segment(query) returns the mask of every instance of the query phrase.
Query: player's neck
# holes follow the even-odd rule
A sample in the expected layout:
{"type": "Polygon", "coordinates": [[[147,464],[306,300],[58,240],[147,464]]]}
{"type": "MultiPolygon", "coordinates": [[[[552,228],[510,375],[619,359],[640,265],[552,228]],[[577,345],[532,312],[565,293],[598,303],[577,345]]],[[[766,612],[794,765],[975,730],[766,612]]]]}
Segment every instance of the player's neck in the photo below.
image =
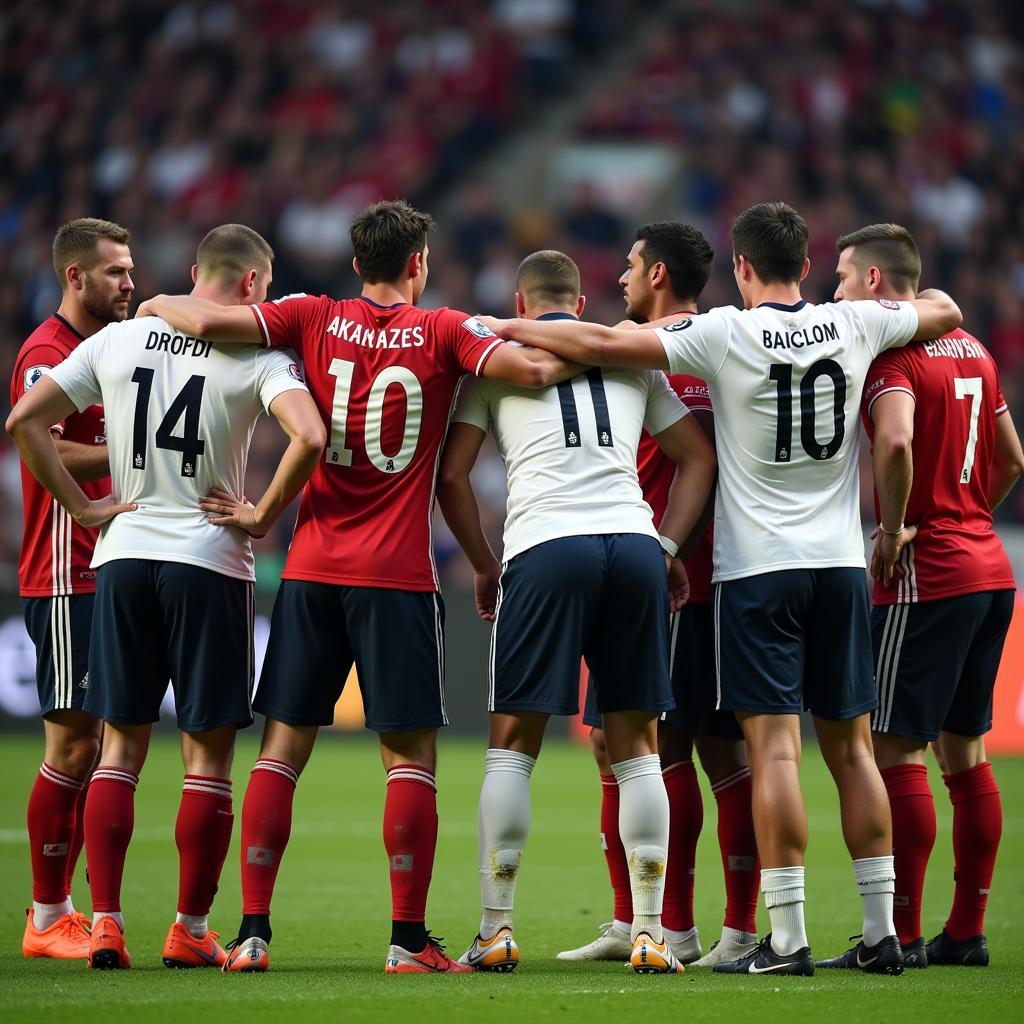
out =
{"type": "Polygon", "coordinates": [[[774,303],[789,306],[796,305],[802,301],[799,283],[793,282],[787,283],[774,282],[767,284],[760,284],[752,285],[748,293],[748,308],[755,308],[765,303],[774,303]]]}
{"type": "Polygon", "coordinates": [[[914,300],[917,296],[914,290],[909,289],[902,292],[896,290],[878,291],[872,297],[876,299],[885,299],[893,301],[903,301],[914,300]]]}
{"type": "Polygon", "coordinates": [[[578,319],[575,303],[572,307],[565,306],[553,305],[540,305],[536,307],[529,307],[524,310],[524,319],[535,320],[547,315],[556,314],[563,316],[569,316],[578,319]]]}
{"type": "Polygon", "coordinates": [[[379,306],[390,306],[400,303],[413,304],[413,288],[412,279],[406,281],[387,283],[383,282],[371,283],[364,283],[361,293],[362,297],[379,306]]]}
{"type": "Polygon", "coordinates": [[[100,321],[87,312],[71,293],[65,293],[56,314],[63,319],[79,334],[83,337],[89,337],[103,328],[106,324],[100,321]]]}
{"type": "Polygon", "coordinates": [[[659,293],[655,298],[646,320],[652,322],[678,314],[699,312],[696,300],[691,298],[680,299],[672,295],[663,295],[659,293]]]}
{"type": "Polygon", "coordinates": [[[211,283],[196,283],[191,294],[196,297],[214,302],[220,305],[229,306],[242,304],[242,299],[234,290],[223,288],[211,283]]]}

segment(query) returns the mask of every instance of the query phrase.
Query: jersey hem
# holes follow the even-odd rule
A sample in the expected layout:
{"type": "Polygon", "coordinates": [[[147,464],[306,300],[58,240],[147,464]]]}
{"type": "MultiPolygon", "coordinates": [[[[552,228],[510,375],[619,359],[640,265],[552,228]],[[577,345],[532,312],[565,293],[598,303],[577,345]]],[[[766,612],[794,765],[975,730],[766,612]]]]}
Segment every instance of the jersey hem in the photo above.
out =
{"type": "Polygon", "coordinates": [[[439,587],[432,579],[420,581],[401,580],[358,577],[346,574],[331,574],[287,569],[280,575],[282,580],[304,581],[339,586],[349,586],[398,590],[432,593],[439,593],[439,587]]]}
{"type": "Polygon", "coordinates": [[[725,573],[715,573],[712,578],[712,584],[737,580],[776,572],[803,569],[849,568],[866,570],[866,560],[862,559],[858,561],[850,558],[844,559],[806,560],[771,564],[743,569],[725,573]]]}
{"type": "Polygon", "coordinates": [[[531,539],[530,543],[522,546],[513,546],[504,550],[500,560],[505,563],[537,546],[555,540],[581,536],[600,536],[625,535],[646,536],[658,542],[658,535],[653,529],[649,532],[633,528],[621,527],[619,528],[602,528],[582,529],[578,528],[554,533],[550,535],[545,534],[531,539]]]}
{"type": "Polygon", "coordinates": [[[91,568],[98,569],[104,565],[115,561],[133,559],[150,562],[165,562],[190,565],[200,568],[209,570],[228,577],[245,581],[255,584],[255,572],[249,573],[233,571],[215,563],[194,557],[184,556],[173,553],[160,552],[161,557],[155,557],[152,550],[144,551],[123,551],[105,558],[101,561],[94,560],[91,568]]]}
{"type": "MultiPolygon", "coordinates": [[[[890,607],[898,605],[923,604],[946,599],[978,593],[1017,590],[1015,580],[1005,580],[982,583],[968,584],[956,588],[945,589],[937,593],[931,593],[926,597],[919,596],[915,601],[899,600],[896,596],[891,600],[884,600],[889,595],[881,594],[882,599],[877,599],[873,589],[872,596],[872,607],[890,607]]],[[[920,590],[920,582],[917,589],[920,590]]]]}
{"type": "Polygon", "coordinates": [[[40,598],[84,596],[90,594],[95,594],[96,590],[96,585],[94,581],[91,585],[84,585],[62,593],[54,594],[52,585],[45,588],[19,588],[19,597],[35,599],[40,598]]]}

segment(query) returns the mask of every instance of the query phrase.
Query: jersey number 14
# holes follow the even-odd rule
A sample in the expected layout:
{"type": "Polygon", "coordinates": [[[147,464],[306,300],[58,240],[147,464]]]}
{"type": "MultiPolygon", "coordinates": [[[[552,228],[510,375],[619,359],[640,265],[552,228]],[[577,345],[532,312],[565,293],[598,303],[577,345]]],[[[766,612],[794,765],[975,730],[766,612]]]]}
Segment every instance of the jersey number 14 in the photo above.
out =
{"type": "MultiPolygon", "coordinates": [[[[181,477],[195,478],[199,457],[205,453],[205,441],[198,437],[202,397],[206,378],[199,375],[192,375],[169,406],[155,433],[156,448],[180,452],[181,456],[181,477]],[[183,434],[179,436],[171,433],[184,415],[183,434]]],[[[137,367],[131,379],[138,387],[134,418],[132,457],[132,468],[144,471],[147,463],[148,431],[148,416],[154,372],[151,368],[137,367]]]]}

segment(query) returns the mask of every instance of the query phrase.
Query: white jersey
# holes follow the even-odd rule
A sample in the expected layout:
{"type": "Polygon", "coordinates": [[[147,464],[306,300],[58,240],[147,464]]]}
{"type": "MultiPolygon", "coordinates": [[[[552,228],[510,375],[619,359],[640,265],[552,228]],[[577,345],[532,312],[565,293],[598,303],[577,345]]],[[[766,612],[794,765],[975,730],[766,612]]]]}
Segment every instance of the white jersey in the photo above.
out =
{"type": "Polygon", "coordinates": [[[715,409],[719,480],[715,509],[714,581],[722,581],[795,568],[862,567],[865,562],[859,511],[859,409],[866,376],[872,360],[884,349],[907,343],[917,331],[918,317],[912,304],[869,300],[815,305],[802,301],[792,306],[768,302],[748,311],[725,306],[656,330],[666,352],[671,373],[691,373],[706,379],[715,409]]]}
{"type": "Polygon", "coordinates": [[[494,380],[465,378],[453,419],[492,432],[506,467],[509,490],[505,528],[503,562],[545,541],[568,536],[620,533],[642,534],[657,538],[650,507],[644,499],[637,476],[637,447],[644,427],[655,436],[689,413],[659,370],[592,369],[570,381],[542,390],[523,389],[494,380]]]}
{"type": "Polygon", "coordinates": [[[67,359],[47,372],[80,411],[94,404],[103,404],[113,494],[120,501],[138,503],[138,509],[113,518],[101,528],[92,563],[93,568],[115,559],[132,558],[187,563],[245,580],[254,580],[254,562],[249,535],[239,529],[211,525],[198,502],[215,485],[236,496],[242,496],[249,444],[257,418],[281,392],[306,388],[293,353],[235,344],[216,344],[179,333],[159,318],[147,317],[110,325],[80,344],[67,359]]]}

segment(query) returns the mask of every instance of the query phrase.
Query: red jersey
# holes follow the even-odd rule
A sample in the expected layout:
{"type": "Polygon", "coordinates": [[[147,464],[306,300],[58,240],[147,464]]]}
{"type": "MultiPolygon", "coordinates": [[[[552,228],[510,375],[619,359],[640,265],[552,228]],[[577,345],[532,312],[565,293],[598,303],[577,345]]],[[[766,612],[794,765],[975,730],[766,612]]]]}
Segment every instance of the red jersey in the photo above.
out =
{"type": "MultiPolygon", "coordinates": [[[[637,461],[638,477],[645,499],[652,509],[655,526],[659,524],[666,510],[669,491],[677,465],[663,453],[652,436],[644,431],[638,446],[637,461]]],[[[706,533],[685,565],[690,585],[689,604],[710,604],[712,597],[712,568],[713,526],[709,525],[706,533]]],[[[679,374],[667,376],[669,383],[690,411],[713,411],[707,386],[699,377],[679,374]]]]}
{"type": "Polygon", "coordinates": [[[431,522],[437,467],[459,380],[467,372],[479,375],[501,340],[468,314],[445,308],[427,311],[402,302],[385,308],[363,297],[345,300],[299,295],[252,307],[266,342],[295,349],[304,363],[306,383],[331,434],[323,458],[302,493],[295,530],[282,578],[416,591],[436,591],[439,584],[433,556],[431,522]]]}
{"type": "MultiPolygon", "coordinates": [[[[993,525],[987,494],[989,471],[995,449],[996,417],[1007,411],[995,364],[984,345],[960,329],[941,338],[883,352],[872,364],[863,394],[862,415],[869,439],[873,444],[875,429],[870,414],[873,403],[887,392],[902,391],[915,397],[913,456],[914,476],[905,521],[920,528],[915,540],[900,557],[907,576],[888,587],[876,585],[872,601],[878,606],[935,600],[986,590],[1009,589],[1015,586],[1011,565],[993,525]]],[[[875,493],[876,519],[880,511],[875,493]]]]}
{"type": "MultiPolygon", "coordinates": [[[[22,463],[23,533],[19,564],[19,590],[22,597],[45,597],[96,592],[96,572],[89,567],[99,530],[79,526],[22,463]]],[[[12,407],[46,370],[65,360],[84,339],[66,320],[55,314],[42,323],[23,344],[14,366],[10,396],[12,407]]],[[[88,445],[105,445],[104,413],[101,406],[94,405],[53,426],[66,440],[88,445]]],[[[108,478],[80,485],[88,497],[95,500],[111,492],[108,478]]]]}

